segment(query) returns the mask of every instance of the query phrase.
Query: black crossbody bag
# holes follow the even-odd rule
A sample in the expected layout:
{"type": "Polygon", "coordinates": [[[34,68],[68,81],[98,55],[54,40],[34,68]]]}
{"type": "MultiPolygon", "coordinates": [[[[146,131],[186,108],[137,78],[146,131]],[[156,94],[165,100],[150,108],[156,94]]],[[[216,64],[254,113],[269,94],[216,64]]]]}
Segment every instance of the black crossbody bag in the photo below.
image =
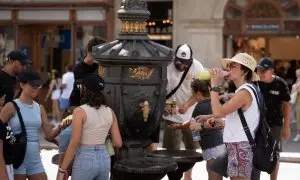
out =
{"type": "Polygon", "coordinates": [[[15,101],[11,101],[14,106],[16,110],[19,120],[21,127],[21,133],[17,134],[13,134],[13,141],[11,144],[11,153],[12,157],[11,158],[13,165],[14,168],[16,169],[20,167],[24,160],[25,155],[26,151],[27,141],[27,134],[22,116],[19,108],[15,101]]]}
{"type": "Polygon", "coordinates": [[[192,63],[184,72],[181,78],[179,83],[178,84],[171,92],[166,95],[166,100],[168,100],[178,89],[181,85],[185,78],[189,70],[192,65],[192,63]]]}

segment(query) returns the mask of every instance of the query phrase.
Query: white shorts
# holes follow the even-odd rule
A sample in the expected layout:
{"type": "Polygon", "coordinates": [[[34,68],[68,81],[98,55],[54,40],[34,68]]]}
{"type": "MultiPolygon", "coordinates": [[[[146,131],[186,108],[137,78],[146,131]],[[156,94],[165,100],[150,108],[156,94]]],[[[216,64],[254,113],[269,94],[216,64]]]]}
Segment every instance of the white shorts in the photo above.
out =
{"type": "Polygon", "coordinates": [[[12,165],[6,165],[7,175],[8,173],[8,179],[10,180],[14,180],[14,170],[12,165]]]}
{"type": "Polygon", "coordinates": [[[61,92],[60,90],[55,90],[52,92],[51,99],[54,100],[59,100],[61,92]]]}

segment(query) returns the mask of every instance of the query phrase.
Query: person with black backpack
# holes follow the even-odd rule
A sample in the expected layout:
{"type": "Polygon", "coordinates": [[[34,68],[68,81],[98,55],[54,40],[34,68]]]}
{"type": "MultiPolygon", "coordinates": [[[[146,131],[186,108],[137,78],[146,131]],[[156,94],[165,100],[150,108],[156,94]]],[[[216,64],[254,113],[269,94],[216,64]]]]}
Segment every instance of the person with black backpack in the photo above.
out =
{"type": "Polygon", "coordinates": [[[228,161],[226,170],[228,175],[231,179],[241,179],[250,180],[253,167],[253,159],[254,155],[253,146],[246,135],[245,130],[249,132],[254,139],[255,137],[255,132],[259,124],[260,116],[259,104],[257,103],[255,94],[253,91],[254,85],[251,83],[257,78],[254,72],[257,64],[255,59],[251,56],[245,53],[239,53],[230,59],[223,59],[221,60],[223,67],[227,69],[228,73],[226,78],[234,83],[237,89],[234,94],[225,104],[221,104],[219,97],[221,80],[225,77],[221,69],[215,68],[210,70],[211,80],[211,91],[210,89],[212,112],[215,118],[225,118],[225,123],[223,135],[223,140],[225,144],[228,155],[225,159],[228,161]],[[244,115],[246,124],[248,125],[248,129],[244,129],[238,111],[240,110],[244,115]]]}
{"type": "MultiPolygon", "coordinates": [[[[283,136],[284,140],[288,140],[290,136],[290,115],[291,115],[290,92],[287,83],[280,77],[274,75],[274,71],[275,65],[272,59],[267,57],[263,57],[259,62],[256,69],[257,73],[260,77],[260,81],[258,81],[259,88],[263,95],[265,100],[266,110],[267,108],[266,115],[266,120],[269,126],[270,126],[271,132],[273,136],[277,143],[276,145],[280,152],[282,150],[281,139],[283,136]]],[[[279,157],[278,159],[278,163],[274,171],[271,175],[270,180],[276,180],[277,178],[279,167],[279,157]]]]}
{"type": "Polygon", "coordinates": [[[32,179],[46,180],[47,179],[40,155],[39,133],[42,128],[45,135],[45,139],[50,139],[57,136],[61,131],[71,123],[70,121],[65,121],[54,127],[48,122],[45,108],[33,100],[38,96],[40,88],[42,85],[42,81],[36,71],[32,69],[27,69],[22,73],[20,74],[18,79],[22,90],[20,97],[6,104],[1,111],[0,116],[0,137],[2,141],[0,141],[0,180],[4,179],[7,180],[7,173],[5,173],[4,164],[13,164],[15,179],[24,180],[27,178],[32,179]]]}

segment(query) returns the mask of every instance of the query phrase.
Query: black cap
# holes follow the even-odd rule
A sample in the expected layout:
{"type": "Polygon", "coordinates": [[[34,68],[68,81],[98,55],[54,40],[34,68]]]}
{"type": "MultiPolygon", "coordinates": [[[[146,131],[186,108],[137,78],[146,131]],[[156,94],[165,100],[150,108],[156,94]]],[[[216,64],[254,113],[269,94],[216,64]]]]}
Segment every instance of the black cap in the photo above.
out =
{"type": "Polygon", "coordinates": [[[36,71],[32,69],[27,69],[22,73],[20,74],[18,79],[19,81],[19,82],[23,83],[27,83],[33,86],[38,87],[36,86],[40,86],[42,85],[42,81],[37,71],[36,71]]]}
{"type": "Polygon", "coordinates": [[[88,89],[93,92],[98,92],[103,90],[104,89],[105,83],[104,81],[99,75],[95,74],[90,74],[88,75],[87,75],[83,78],[81,82],[82,84],[83,85],[88,89]]]}
{"type": "Polygon", "coordinates": [[[11,51],[7,56],[8,60],[18,60],[21,64],[25,65],[29,64],[29,62],[28,58],[26,54],[18,50],[13,50],[15,51],[11,51]]]}
{"type": "Polygon", "coordinates": [[[263,59],[262,57],[256,67],[259,68],[263,68],[264,70],[273,69],[275,68],[275,65],[272,59],[268,57],[263,57],[263,59]]]}

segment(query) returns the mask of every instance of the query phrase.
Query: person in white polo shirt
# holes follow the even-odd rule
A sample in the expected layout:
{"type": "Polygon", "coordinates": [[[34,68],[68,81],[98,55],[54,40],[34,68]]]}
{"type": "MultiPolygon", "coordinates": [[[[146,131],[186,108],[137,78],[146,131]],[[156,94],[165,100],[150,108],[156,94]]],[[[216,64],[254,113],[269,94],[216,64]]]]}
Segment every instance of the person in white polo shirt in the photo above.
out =
{"type": "MultiPolygon", "coordinates": [[[[177,47],[175,52],[175,56],[173,62],[167,66],[167,72],[168,83],[167,88],[167,96],[170,96],[168,100],[169,101],[175,100],[178,113],[172,114],[164,113],[163,118],[166,122],[166,124],[175,123],[182,123],[191,119],[194,108],[197,102],[197,98],[193,97],[191,86],[192,81],[197,78],[200,72],[204,70],[202,64],[197,60],[193,58],[193,54],[192,50],[190,46],[186,44],[182,44],[177,47]],[[180,82],[184,74],[185,76],[184,78],[177,90],[176,89],[180,82]],[[171,91],[174,94],[170,95],[171,91]],[[174,93],[174,88],[176,91],[174,93]],[[187,71],[187,73],[184,72],[187,71]]],[[[186,149],[191,150],[195,150],[200,147],[198,141],[193,141],[191,129],[173,129],[166,125],[164,132],[163,147],[169,150],[179,150],[180,148],[181,140],[184,144],[186,149]]],[[[184,180],[191,180],[191,169],[184,174],[184,180]]]]}
{"type": "Polygon", "coordinates": [[[73,85],[75,80],[74,77],[73,69],[73,65],[71,65],[69,64],[66,68],[67,72],[62,76],[62,86],[61,84],[62,93],[60,97],[59,103],[60,103],[61,116],[59,117],[63,117],[63,115],[66,109],[68,109],[70,104],[69,100],[73,89],[73,85]]]}

